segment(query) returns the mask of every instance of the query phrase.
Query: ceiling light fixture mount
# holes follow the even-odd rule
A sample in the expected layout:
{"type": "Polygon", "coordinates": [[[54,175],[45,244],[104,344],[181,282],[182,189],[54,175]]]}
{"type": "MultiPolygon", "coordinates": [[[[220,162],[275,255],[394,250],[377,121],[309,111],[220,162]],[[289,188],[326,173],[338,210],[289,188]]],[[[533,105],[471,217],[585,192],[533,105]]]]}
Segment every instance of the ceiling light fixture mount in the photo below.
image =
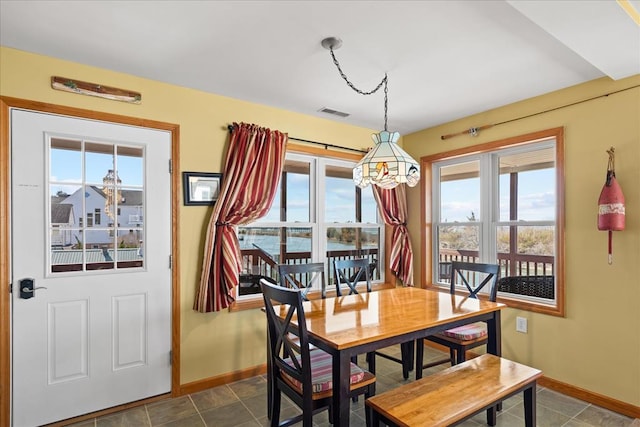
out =
{"type": "Polygon", "coordinates": [[[362,95],[370,95],[377,92],[384,85],[384,130],[371,136],[376,145],[357,163],[353,170],[353,178],[356,185],[363,188],[370,184],[374,184],[386,189],[394,188],[401,183],[405,183],[411,187],[416,186],[420,178],[419,164],[396,143],[400,136],[398,132],[389,132],[387,128],[388,110],[388,77],[386,73],[378,85],[372,91],[363,91],[357,88],[350,82],[341,68],[335,56],[334,51],[342,46],[342,40],[335,37],[329,37],[322,40],[320,45],[329,50],[334,63],[343,79],[354,91],[362,95]]]}

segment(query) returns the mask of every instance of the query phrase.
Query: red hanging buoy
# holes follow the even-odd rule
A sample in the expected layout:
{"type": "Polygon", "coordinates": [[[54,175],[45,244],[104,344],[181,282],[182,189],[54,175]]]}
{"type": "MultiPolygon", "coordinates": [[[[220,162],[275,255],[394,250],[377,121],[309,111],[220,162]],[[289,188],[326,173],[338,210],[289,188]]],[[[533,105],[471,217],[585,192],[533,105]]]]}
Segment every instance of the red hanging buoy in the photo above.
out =
{"type": "Polygon", "coordinates": [[[608,263],[612,265],[612,231],[620,231],[625,229],[625,199],[621,188],[617,182],[615,175],[615,169],[614,148],[612,147],[607,151],[609,158],[605,185],[600,194],[598,202],[598,230],[609,231],[608,240],[608,263]]]}

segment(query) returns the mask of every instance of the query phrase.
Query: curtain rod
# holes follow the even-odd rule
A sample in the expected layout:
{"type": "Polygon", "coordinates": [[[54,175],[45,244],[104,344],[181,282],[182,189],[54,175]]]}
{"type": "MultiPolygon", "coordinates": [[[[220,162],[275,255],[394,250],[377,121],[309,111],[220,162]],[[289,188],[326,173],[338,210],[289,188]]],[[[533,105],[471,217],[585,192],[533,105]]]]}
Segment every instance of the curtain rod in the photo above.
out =
{"type": "Polygon", "coordinates": [[[442,141],[456,136],[467,134],[474,136],[477,136],[478,132],[492,127],[535,116],[568,107],[576,105],[593,100],[622,92],[628,90],[640,87],[640,85],[636,85],[634,86],[590,98],[575,102],[561,106],[549,109],[523,116],[503,121],[498,123],[485,125],[478,127],[472,127],[467,130],[455,133],[440,136],[442,141]]]}
{"type": "MultiPolygon", "coordinates": [[[[346,150],[365,154],[368,152],[362,150],[336,145],[309,140],[298,138],[292,137],[288,137],[289,140],[294,140],[300,142],[318,145],[322,146],[326,149],[331,148],[346,150]]],[[[234,126],[232,125],[228,125],[229,132],[233,132],[234,126]]]]}

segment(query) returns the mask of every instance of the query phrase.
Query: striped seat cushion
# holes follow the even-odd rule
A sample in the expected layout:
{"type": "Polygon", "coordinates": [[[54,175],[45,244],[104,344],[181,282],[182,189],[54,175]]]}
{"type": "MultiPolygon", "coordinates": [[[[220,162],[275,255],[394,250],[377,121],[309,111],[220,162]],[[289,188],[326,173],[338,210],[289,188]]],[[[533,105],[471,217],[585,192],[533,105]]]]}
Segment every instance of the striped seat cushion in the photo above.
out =
{"type": "MultiPolygon", "coordinates": [[[[312,383],[312,387],[313,393],[325,392],[332,389],[332,357],[327,353],[319,349],[315,349],[310,352],[312,383]]],[[[365,375],[364,371],[356,365],[351,362],[351,368],[350,383],[354,384],[362,381],[365,375]]],[[[302,383],[283,372],[282,375],[302,393],[302,383]]],[[[292,364],[289,360],[287,363],[292,366],[292,364]]]]}
{"type": "Polygon", "coordinates": [[[481,338],[487,336],[487,328],[485,322],[479,322],[471,324],[465,325],[444,331],[443,335],[453,338],[466,341],[481,338]]]}

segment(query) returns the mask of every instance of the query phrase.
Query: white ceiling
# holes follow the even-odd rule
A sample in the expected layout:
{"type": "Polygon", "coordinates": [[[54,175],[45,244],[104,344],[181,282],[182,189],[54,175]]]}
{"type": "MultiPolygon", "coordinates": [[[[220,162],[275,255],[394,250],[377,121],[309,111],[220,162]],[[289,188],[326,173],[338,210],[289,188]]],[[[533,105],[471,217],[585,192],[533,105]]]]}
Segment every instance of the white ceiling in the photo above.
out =
{"type": "MultiPolygon", "coordinates": [[[[355,93],[341,78],[327,50],[319,44],[324,37],[335,36],[343,39],[343,46],[334,52],[348,78],[361,90],[372,90],[387,71],[389,78],[389,129],[408,133],[604,76],[619,79],[640,73],[640,0],[621,0],[631,7],[629,14],[614,0],[376,1],[114,1],[0,0],[0,45],[10,47],[204,91],[374,129],[383,128],[383,93],[366,96],[355,93]],[[340,119],[317,111],[324,107],[352,114],[340,119]]],[[[119,87],[118,81],[98,82],[90,82],[119,87]]]]}

